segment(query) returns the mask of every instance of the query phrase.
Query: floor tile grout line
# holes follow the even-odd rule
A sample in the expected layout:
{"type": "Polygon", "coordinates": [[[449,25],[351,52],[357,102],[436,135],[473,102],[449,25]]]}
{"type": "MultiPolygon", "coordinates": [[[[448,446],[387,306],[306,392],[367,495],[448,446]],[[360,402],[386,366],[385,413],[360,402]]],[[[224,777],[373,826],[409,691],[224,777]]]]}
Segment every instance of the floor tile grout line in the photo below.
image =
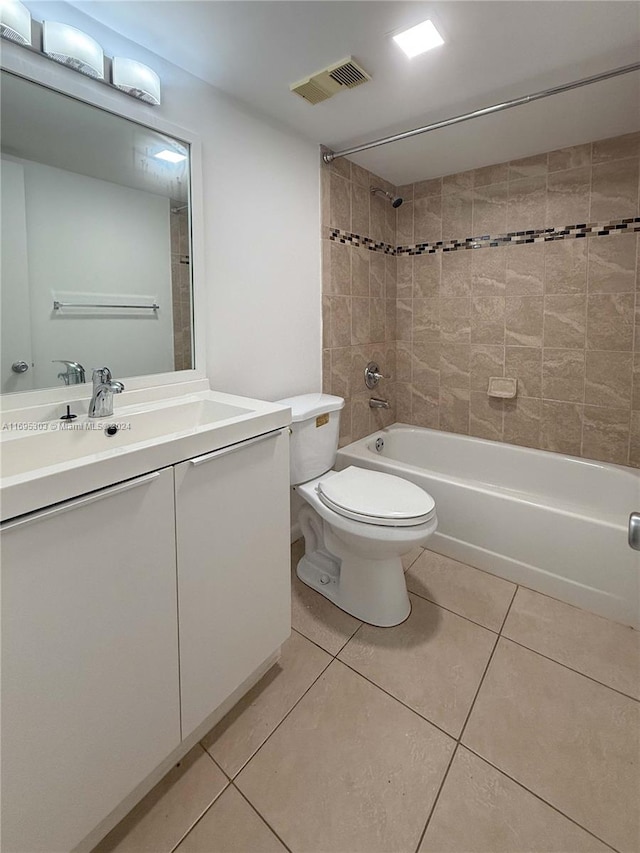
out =
{"type": "Polygon", "coordinates": [[[483,624],[474,620],[467,616],[463,615],[458,612],[447,607],[438,602],[408,588],[408,592],[450,613],[492,633],[497,636],[499,636],[499,630],[492,628],[490,628],[483,624]]]}
{"type": "Polygon", "coordinates": [[[444,786],[449,772],[454,760],[456,754],[460,745],[459,742],[456,742],[451,756],[431,807],[428,814],[426,821],[415,850],[415,853],[419,851],[438,802],[440,796],[444,786]]]}
{"type": "Polygon", "coordinates": [[[292,624],[292,630],[310,642],[333,659],[339,654],[355,635],[364,623],[361,623],[343,644],[335,654],[322,646],[316,641],[306,635],[300,628],[295,628],[292,624]]]}
{"type": "Polygon", "coordinates": [[[640,703],[640,699],[630,695],[583,672],[572,667],[518,641],[507,635],[500,635],[501,639],[507,640],[512,643],[568,670],[587,679],[596,684],[612,691],[636,703],[640,703]]]}
{"type": "MultiPolygon", "coordinates": [[[[495,643],[488,660],[478,686],[467,715],[458,738],[459,743],[461,741],[475,706],[477,700],[483,685],[498,646],[502,634],[498,634],[495,643]]],[[[514,593],[504,618],[503,625],[505,624],[516,596],[518,585],[514,593]]]]}
{"type": "Polygon", "coordinates": [[[229,778],[231,782],[235,782],[238,776],[257,755],[307,694],[313,687],[335,660],[333,657],[323,668],[317,676],[289,710],[283,717],[260,745],[244,763],[240,769],[229,778]]]}
{"type": "Polygon", "coordinates": [[[178,842],[172,847],[170,853],[174,853],[180,845],[195,827],[201,821],[211,808],[228,788],[231,786],[231,782],[225,773],[225,784],[222,789],[206,807],[198,817],[193,822],[180,838],[178,842]]]}
{"type": "Polygon", "coordinates": [[[528,787],[497,765],[493,763],[480,753],[466,743],[460,742],[460,746],[467,750],[506,777],[540,801],[600,842],[616,853],[620,853],[620,851],[585,827],[576,820],[562,811],[556,806],[528,787]]]}
{"type": "Polygon", "coordinates": [[[266,825],[289,853],[292,853],[291,849],[284,841],[267,820],[265,816],[261,814],[261,813],[242,791],[241,789],[231,782],[230,785],[238,792],[251,808],[266,825]]]}
{"type": "Polygon", "coordinates": [[[508,606],[498,633],[501,637],[510,612],[513,604],[517,595],[520,585],[516,584],[511,600],[508,606]]]}
{"type": "Polygon", "coordinates": [[[407,704],[402,700],[360,672],[348,663],[336,657],[336,661],[346,667],[352,672],[363,679],[382,692],[427,723],[433,726],[456,743],[459,739],[446,730],[441,726],[422,714],[418,711],[407,704]]]}

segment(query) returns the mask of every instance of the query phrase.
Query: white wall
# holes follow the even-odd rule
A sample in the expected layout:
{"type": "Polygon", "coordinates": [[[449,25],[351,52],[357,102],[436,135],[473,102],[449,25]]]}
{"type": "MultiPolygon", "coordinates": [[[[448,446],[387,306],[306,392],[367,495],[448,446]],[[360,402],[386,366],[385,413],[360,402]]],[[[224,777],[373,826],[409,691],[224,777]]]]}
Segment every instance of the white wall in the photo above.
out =
{"type": "MultiPolygon", "coordinates": [[[[256,115],[214,88],[93,21],[63,2],[26,2],[35,19],[59,20],[77,26],[96,39],[108,55],[120,54],[142,61],[160,73],[163,89],[163,105],[157,109],[140,105],[140,121],[153,112],[198,134],[202,140],[205,241],[204,252],[207,306],[196,305],[196,311],[206,311],[206,370],[213,388],[270,399],[321,389],[321,328],[319,158],[317,146],[256,115]]],[[[44,74],[50,86],[58,76],[76,73],[43,59],[44,74]]]]}

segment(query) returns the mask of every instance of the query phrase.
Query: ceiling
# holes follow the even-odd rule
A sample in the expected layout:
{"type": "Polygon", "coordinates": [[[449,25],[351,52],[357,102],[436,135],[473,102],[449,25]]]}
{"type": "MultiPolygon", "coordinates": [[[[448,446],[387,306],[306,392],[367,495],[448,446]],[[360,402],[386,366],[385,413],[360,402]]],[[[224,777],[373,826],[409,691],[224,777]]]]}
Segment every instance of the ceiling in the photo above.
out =
{"type": "MultiPolygon", "coordinates": [[[[614,0],[533,0],[450,0],[446,2],[406,2],[399,0],[298,2],[223,0],[74,0],[71,6],[249,105],[253,110],[285,124],[308,139],[337,150],[628,64],[640,60],[640,3],[614,0]],[[350,55],[372,76],[372,81],[313,106],[290,92],[288,85],[350,55]],[[435,23],[446,44],[409,61],[392,40],[392,34],[429,18],[435,23]]],[[[352,159],[397,185],[640,129],[640,71],[483,118],[354,155],[352,159]]]]}

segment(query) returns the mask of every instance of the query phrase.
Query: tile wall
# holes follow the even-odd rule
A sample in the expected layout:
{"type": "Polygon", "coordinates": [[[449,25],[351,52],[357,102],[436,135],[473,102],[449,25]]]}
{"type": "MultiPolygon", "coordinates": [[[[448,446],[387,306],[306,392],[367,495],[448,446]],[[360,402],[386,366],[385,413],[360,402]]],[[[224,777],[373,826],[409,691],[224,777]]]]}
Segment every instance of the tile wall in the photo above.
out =
{"type": "MultiPolygon", "coordinates": [[[[192,322],[191,295],[190,249],[188,209],[170,213],[171,261],[174,361],[174,370],[192,369],[192,357],[191,328],[192,322]]],[[[182,206],[177,201],[174,206],[182,206]]]]}
{"type": "MultiPolygon", "coordinates": [[[[395,280],[396,305],[395,340],[385,339],[390,364],[395,356],[394,380],[388,387],[394,401],[394,420],[640,467],[640,334],[636,304],[639,259],[637,222],[622,222],[639,216],[640,134],[632,134],[397,188],[406,201],[397,211],[394,238],[388,210],[383,233],[379,214],[363,219],[358,202],[366,173],[357,165],[338,160],[323,172],[326,217],[332,227],[362,236],[364,224],[396,244],[396,256],[385,256],[387,280],[395,280]],[[489,375],[518,378],[518,397],[512,401],[489,399],[486,393],[489,375]],[[478,242],[483,248],[447,250],[435,243],[509,234],[512,240],[537,240],[519,244],[478,242]],[[614,221],[618,229],[602,235],[603,228],[578,238],[564,227],[614,221]]],[[[330,241],[324,235],[325,387],[339,394],[348,354],[339,353],[333,326],[354,329],[354,276],[342,282],[344,304],[336,301],[336,269],[358,253],[379,254],[370,250],[330,241]]],[[[344,437],[356,438],[366,434],[364,419],[357,416],[367,396],[353,382],[345,387],[351,399],[351,424],[344,437]]],[[[353,340],[350,355],[352,361],[365,341],[353,340]]]]}

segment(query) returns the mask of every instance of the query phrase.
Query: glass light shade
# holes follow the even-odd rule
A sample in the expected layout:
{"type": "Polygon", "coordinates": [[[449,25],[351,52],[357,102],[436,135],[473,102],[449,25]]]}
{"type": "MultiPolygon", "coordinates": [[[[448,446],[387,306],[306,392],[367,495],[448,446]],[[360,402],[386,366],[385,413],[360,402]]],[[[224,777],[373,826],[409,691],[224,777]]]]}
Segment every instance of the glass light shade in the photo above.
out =
{"type": "Polygon", "coordinates": [[[31,15],[25,6],[17,0],[0,0],[0,35],[4,38],[26,46],[31,46],[31,15]]]}
{"type": "Polygon", "coordinates": [[[393,37],[396,42],[410,59],[445,43],[433,24],[430,20],[427,20],[393,37]]]}
{"type": "Polygon", "coordinates": [[[161,101],[161,89],[159,77],[153,70],[141,63],[131,59],[119,57],[114,57],[112,64],[112,79],[113,85],[130,95],[152,105],[159,105],[161,101]]]}
{"type": "Polygon", "coordinates": [[[104,80],[104,57],[102,48],[94,39],[74,27],[56,22],[43,21],[43,53],[52,59],[91,77],[104,80]]]}

